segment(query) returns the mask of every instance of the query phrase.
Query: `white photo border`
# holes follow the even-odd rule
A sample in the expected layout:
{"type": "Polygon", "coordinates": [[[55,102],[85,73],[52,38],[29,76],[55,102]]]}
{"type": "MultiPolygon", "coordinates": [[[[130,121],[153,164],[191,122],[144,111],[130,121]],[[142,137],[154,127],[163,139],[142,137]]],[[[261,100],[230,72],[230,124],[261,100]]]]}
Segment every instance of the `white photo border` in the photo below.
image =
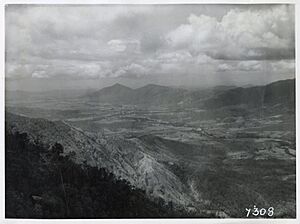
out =
{"type": "Polygon", "coordinates": [[[258,224],[262,223],[283,224],[296,224],[300,223],[300,217],[299,182],[299,162],[300,158],[297,154],[296,163],[296,219],[231,219],[211,219],[193,218],[167,219],[152,218],[144,219],[61,219],[5,219],[5,162],[4,137],[5,114],[4,110],[5,106],[5,5],[10,4],[78,4],[82,5],[91,4],[295,4],[295,49],[296,53],[295,62],[296,92],[296,151],[299,151],[299,137],[298,132],[300,127],[299,121],[300,99],[300,81],[297,74],[300,69],[299,60],[299,46],[298,42],[300,39],[299,28],[300,30],[300,0],[239,0],[235,1],[231,0],[213,0],[209,1],[201,0],[120,0],[0,0],[0,150],[0,223],[17,224],[26,224],[31,223],[35,224],[42,223],[48,224],[59,223],[77,224],[82,223],[94,224],[99,223],[108,223],[112,224],[121,223],[130,223],[134,224],[141,223],[145,224],[152,223],[162,224],[177,223],[198,224],[205,223],[211,223],[215,224],[219,223],[234,224],[248,224],[253,223],[258,224]]]}

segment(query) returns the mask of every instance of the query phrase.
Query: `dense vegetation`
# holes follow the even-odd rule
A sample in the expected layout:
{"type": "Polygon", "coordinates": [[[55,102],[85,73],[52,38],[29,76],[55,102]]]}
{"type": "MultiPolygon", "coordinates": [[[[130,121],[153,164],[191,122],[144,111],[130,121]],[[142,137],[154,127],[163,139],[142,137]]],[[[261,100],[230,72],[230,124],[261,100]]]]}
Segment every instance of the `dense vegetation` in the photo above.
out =
{"type": "Polygon", "coordinates": [[[226,161],[216,160],[214,165],[210,168],[197,172],[199,179],[195,184],[199,192],[202,192],[203,198],[210,201],[209,206],[205,209],[218,209],[228,214],[233,218],[245,217],[246,212],[245,208],[251,208],[255,205],[260,208],[267,208],[274,207],[274,216],[271,218],[287,218],[296,217],[296,181],[295,176],[290,176],[288,180],[282,180],[282,177],[296,172],[295,167],[296,163],[273,158],[271,159],[259,160],[251,158],[238,161],[226,161]],[[237,172],[233,168],[243,169],[243,173],[237,172]]]}
{"type": "Polygon", "coordinates": [[[162,200],[158,199],[154,202],[147,198],[144,191],[139,189],[133,188],[126,180],[120,180],[103,168],[90,167],[86,165],[79,165],[73,162],[69,156],[62,156],[63,150],[63,146],[58,143],[49,148],[38,142],[34,142],[30,141],[26,133],[10,132],[6,129],[6,144],[5,148],[6,152],[5,177],[6,190],[5,195],[6,211],[6,218],[74,218],[145,217],[171,217],[175,214],[172,210],[172,204],[166,205],[162,200]]]}

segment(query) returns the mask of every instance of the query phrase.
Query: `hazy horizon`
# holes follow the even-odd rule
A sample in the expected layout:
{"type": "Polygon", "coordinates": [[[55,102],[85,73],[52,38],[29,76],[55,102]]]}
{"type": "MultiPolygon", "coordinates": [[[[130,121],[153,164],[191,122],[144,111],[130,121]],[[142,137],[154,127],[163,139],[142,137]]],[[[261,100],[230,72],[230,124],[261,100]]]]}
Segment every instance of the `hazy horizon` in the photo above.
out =
{"type": "Polygon", "coordinates": [[[93,87],[73,88],[67,88],[47,89],[42,90],[36,89],[31,90],[29,89],[8,89],[6,86],[6,91],[14,92],[17,91],[31,92],[34,93],[34,92],[39,93],[44,92],[65,91],[77,91],[75,90],[82,91],[96,91],[100,90],[104,88],[111,87],[118,84],[129,88],[135,90],[133,89],[138,89],[146,86],[151,85],[161,86],[182,89],[192,90],[199,89],[203,90],[222,86],[233,87],[240,88],[238,87],[246,88],[256,86],[262,86],[270,84],[274,82],[287,80],[296,79],[294,78],[287,78],[289,79],[284,79],[274,80],[274,81],[258,85],[249,84],[241,85],[217,85],[206,87],[179,85],[178,86],[172,85],[174,86],[167,85],[163,85],[152,83],[145,84],[140,86],[135,86],[133,87],[129,85],[118,82],[98,88],[97,87],[93,87]]]}

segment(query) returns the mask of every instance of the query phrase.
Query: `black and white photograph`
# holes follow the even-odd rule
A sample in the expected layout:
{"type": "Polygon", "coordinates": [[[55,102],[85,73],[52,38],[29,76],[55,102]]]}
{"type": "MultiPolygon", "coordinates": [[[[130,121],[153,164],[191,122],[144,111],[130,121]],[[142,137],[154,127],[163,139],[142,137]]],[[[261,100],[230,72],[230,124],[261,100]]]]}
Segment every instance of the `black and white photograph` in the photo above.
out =
{"type": "Polygon", "coordinates": [[[5,219],[125,219],[192,218],[227,219],[235,218],[252,219],[296,219],[296,115],[295,4],[181,4],[5,4],[5,170],[5,219]]]}

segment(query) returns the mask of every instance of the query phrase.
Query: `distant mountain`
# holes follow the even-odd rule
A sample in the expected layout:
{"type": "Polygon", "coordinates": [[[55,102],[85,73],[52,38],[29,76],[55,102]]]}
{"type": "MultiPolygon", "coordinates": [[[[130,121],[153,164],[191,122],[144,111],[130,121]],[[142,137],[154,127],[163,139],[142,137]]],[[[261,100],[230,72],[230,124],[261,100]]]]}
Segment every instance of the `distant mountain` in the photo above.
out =
{"type": "Polygon", "coordinates": [[[264,97],[264,101],[271,104],[282,103],[290,106],[294,106],[295,100],[295,79],[288,79],[290,80],[286,80],[274,82],[270,84],[265,87],[264,97]]]}
{"type": "Polygon", "coordinates": [[[162,105],[177,104],[184,96],[186,92],[187,94],[187,90],[169,87],[151,84],[142,87],[135,90],[135,96],[134,101],[138,104],[145,104],[162,105]]]}
{"type": "Polygon", "coordinates": [[[151,84],[145,86],[137,89],[133,89],[119,84],[114,85],[83,96],[89,100],[110,103],[128,104],[153,106],[175,106],[215,108],[244,104],[253,107],[258,107],[264,104],[272,104],[281,103],[286,106],[293,107],[295,100],[295,79],[278,81],[264,86],[258,86],[245,88],[230,86],[218,86],[210,89],[190,90],[179,88],[163,86],[151,84]]]}
{"type": "Polygon", "coordinates": [[[179,102],[178,100],[183,99],[184,95],[187,91],[187,90],[157,85],[151,84],[145,86],[137,89],[132,89],[123,85],[119,84],[115,84],[115,85],[108,87],[102,89],[93,93],[85,95],[89,100],[110,103],[123,103],[143,105],[164,105],[175,104],[179,102]]]}
{"type": "Polygon", "coordinates": [[[260,107],[266,105],[270,105],[281,104],[288,107],[292,109],[294,107],[295,99],[295,79],[288,79],[290,80],[285,80],[274,82],[270,84],[263,86],[259,86],[247,88],[238,88],[230,89],[214,96],[209,99],[204,103],[205,107],[210,108],[216,108],[228,106],[244,104],[253,107],[260,107]]]}
{"type": "Polygon", "coordinates": [[[121,102],[127,103],[134,94],[133,95],[134,90],[118,83],[112,86],[106,87],[100,90],[86,95],[88,98],[102,102],[118,103],[121,102]]]}

